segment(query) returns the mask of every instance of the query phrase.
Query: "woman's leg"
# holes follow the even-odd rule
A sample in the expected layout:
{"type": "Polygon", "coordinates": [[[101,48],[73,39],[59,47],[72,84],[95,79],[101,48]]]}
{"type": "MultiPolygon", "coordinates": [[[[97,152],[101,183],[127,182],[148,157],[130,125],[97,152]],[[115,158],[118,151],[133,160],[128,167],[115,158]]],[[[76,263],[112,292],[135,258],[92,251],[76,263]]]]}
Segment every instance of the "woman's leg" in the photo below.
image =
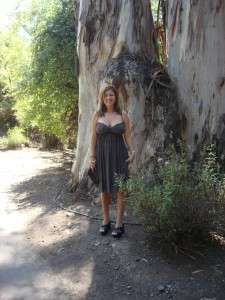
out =
{"type": "Polygon", "coordinates": [[[118,228],[116,227],[120,227],[122,226],[122,222],[124,210],[124,192],[118,192],[117,197],[117,217],[115,227],[118,228]]]}
{"type": "Polygon", "coordinates": [[[110,220],[109,215],[110,198],[110,194],[106,192],[102,192],[101,195],[102,208],[103,214],[103,223],[101,223],[105,225],[108,224],[110,220]]]}

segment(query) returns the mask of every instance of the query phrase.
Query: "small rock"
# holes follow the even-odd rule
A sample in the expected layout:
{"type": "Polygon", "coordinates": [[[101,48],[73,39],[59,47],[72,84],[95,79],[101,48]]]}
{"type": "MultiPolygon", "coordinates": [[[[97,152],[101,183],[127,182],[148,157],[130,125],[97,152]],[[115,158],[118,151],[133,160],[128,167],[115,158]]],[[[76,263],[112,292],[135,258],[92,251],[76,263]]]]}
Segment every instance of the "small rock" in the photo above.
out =
{"type": "Polygon", "coordinates": [[[133,287],[129,285],[128,284],[127,289],[131,289],[133,287]]]}
{"type": "Polygon", "coordinates": [[[140,258],[136,258],[135,261],[140,261],[140,258]]]}
{"type": "Polygon", "coordinates": [[[166,288],[162,285],[159,285],[157,289],[158,289],[159,292],[163,292],[165,289],[166,288]]]}
{"type": "Polygon", "coordinates": [[[65,250],[65,248],[60,248],[58,251],[58,253],[62,251],[63,250],[65,250]]]}

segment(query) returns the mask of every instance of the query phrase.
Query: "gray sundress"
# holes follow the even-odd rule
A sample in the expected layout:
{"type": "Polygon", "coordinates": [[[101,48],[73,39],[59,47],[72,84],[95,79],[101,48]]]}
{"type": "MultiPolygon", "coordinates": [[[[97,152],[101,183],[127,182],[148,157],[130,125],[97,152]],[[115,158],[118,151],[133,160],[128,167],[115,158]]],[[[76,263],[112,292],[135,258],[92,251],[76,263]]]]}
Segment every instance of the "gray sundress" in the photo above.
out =
{"type": "Polygon", "coordinates": [[[114,126],[110,127],[98,121],[96,125],[97,139],[95,153],[98,173],[99,177],[99,184],[101,192],[107,192],[111,194],[115,198],[118,191],[115,181],[115,174],[119,174],[124,175],[125,179],[128,177],[128,163],[124,161],[129,158],[127,148],[123,136],[125,129],[124,123],[119,123],[114,126]]]}

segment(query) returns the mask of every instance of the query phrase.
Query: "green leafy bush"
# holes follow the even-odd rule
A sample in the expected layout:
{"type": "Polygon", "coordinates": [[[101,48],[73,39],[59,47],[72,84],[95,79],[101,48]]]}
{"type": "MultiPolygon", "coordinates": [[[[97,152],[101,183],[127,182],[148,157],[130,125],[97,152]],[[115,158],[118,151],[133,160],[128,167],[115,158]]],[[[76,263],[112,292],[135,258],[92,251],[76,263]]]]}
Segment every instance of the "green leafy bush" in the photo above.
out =
{"type": "Polygon", "coordinates": [[[202,152],[198,161],[190,163],[186,152],[182,150],[179,154],[172,148],[168,151],[163,153],[163,156],[155,159],[144,172],[133,175],[125,184],[119,177],[117,181],[121,188],[128,190],[129,198],[134,213],[145,227],[149,233],[165,242],[176,243],[187,241],[194,241],[204,239],[208,234],[211,229],[224,224],[225,202],[225,183],[224,178],[220,173],[220,169],[217,163],[215,152],[213,148],[209,147],[206,151],[202,152]]]}
{"type": "Polygon", "coordinates": [[[7,135],[7,137],[1,138],[0,141],[0,145],[4,146],[11,149],[18,148],[22,147],[24,145],[28,145],[29,142],[24,133],[24,131],[23,129],[18,127],[14,127],[14,128],[8,130],[7,135]]]}
{"type": "Polygon", "coordinates": [[[28,131],[36,130],[38,127],[40,139],[50,146],[54,141],[54,146],[58,144],[74,148],[76,143],[76,139],[78,120],[78,79],[75,70],[75,66],[77,62],[76,50],[77,32],[77,21],[75,17],[76,13],[74,6],[73,0],[48,0],[44,1],[34,0],[28,5],[17,5],[13,14],[8,28],[1,28],[0,33],[1,38],[0,41],[1,63],[0,68],[0,134],[4,134],[8,128],[15,126],[19,124],[28,131]]]}

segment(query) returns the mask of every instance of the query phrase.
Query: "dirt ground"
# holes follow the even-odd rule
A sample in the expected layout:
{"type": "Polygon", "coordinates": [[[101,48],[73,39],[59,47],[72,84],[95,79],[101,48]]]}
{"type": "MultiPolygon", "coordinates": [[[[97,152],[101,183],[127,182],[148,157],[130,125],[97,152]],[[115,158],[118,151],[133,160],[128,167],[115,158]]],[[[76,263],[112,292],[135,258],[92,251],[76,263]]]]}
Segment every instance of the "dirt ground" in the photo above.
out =
{"type": "MultiPolygon", "coordinates": [[[[121,239],[114,239],[111,235],[103,236],[99,235],[99,227],[101,223],[101,207],[97,191],[86,194],[69,193],[65,186],[68,181],[73,153],[58,151],[47,151],[25,148],[21,150],[0,150],[0,180],[1,184],[0,197],[0,241],[1,245],[0,270],[0,300],[61,299],[69,300],[94,299],[101,300],[122,299],[158,299],[197,300],[204,299],[225,300],[225,248],[215,243],[209,246],[197,247],[191,252],[184,250],[185,254],[178,253],[170,256],[161,252],[158,245],[147,236],[142,226],[136,225],[128,206],[125,214],[126,232],[121,239]],[[62,205],[64,209],[58,206],[62,205]]],[[[115,215],[116,204],[112,203],[111,208],[113,221],[115,215]]]]}

